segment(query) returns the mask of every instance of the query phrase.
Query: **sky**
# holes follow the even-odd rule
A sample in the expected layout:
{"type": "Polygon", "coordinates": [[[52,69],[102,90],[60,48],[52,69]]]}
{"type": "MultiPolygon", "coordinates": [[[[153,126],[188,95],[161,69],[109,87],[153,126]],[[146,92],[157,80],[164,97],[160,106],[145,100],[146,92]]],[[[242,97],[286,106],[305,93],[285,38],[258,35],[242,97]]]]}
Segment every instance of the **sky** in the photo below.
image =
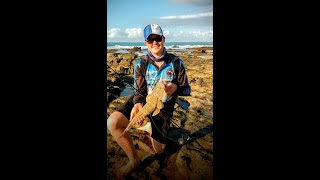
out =
{"type": "Polygon", "coordinates": [[[151,23],[154,23],[160,25],[162,29],[167,42],[213,42],[213,4],[212,0],[107,0],[107,42],[144,42],[143,33],[144,27],[151,23]]]}

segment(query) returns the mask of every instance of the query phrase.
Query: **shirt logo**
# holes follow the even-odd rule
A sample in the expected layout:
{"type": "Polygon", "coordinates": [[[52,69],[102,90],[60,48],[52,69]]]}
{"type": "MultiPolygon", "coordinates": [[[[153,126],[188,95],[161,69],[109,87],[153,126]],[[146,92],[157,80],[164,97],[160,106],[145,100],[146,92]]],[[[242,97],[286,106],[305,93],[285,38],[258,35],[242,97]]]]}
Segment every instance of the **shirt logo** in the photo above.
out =
{"type": "Polygon", "coordinates": [[[166,73],[166,74],[168,77],[168,78],[172,79],[173,75],[173,69],[171,68],[169,68],[166,73]]]}

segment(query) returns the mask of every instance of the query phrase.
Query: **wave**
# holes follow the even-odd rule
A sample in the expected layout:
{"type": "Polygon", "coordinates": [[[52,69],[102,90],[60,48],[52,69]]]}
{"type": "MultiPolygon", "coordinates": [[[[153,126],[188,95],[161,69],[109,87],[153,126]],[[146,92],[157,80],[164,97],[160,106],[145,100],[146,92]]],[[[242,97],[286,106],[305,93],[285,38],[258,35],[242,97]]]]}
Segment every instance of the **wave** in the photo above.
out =
{"type": "MultiPolygon", "coordinates": [[[[164,46],[168,49],[186,49],[191,48],[208,47],[213,47],[213,45],[166,45],[164,46]]],[[[132,45],[134,46],[120,45],[113,45],[111,46],[107,46],[107,49],[113,49],[117,50],[124,49],[131,49],[135,47],[141,47],[141,50],[146,50],[147,48],[147,46],[143,45],[145,46],[136,46],[132,45]]]]}

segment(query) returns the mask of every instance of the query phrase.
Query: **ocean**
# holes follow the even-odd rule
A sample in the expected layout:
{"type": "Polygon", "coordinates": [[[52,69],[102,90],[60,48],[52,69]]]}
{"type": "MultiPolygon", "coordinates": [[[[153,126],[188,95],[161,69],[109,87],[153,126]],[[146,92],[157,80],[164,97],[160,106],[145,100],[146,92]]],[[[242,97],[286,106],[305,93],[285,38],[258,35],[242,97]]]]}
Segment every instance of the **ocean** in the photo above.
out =
{"type": "MultiPolygon", "coordinates": [[[[168,52],[178,53],[179,52],[190,52],[193,51],[188,49],[188,48],[205,47],[213,47],[213,42],[165,42],[165,46],[168,52]]],[[[147,46],[143,43],[145,42],[107,42],[107,49],[115,49],[117,53],[125,53],[129,52],[127,50],[131,49],[134,47],[141,47],[141,52],[142,54],[146,54],[147,52],[147,46]]]]}

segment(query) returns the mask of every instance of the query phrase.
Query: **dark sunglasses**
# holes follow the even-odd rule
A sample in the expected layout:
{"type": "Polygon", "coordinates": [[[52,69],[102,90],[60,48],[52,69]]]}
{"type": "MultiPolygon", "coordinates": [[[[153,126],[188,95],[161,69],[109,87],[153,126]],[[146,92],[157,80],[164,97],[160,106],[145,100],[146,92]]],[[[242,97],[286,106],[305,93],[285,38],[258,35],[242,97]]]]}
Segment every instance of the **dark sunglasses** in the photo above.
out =
{"type": "Polygon", "coordinates": [[[149,44],[152,44],[154,42],[152,41],[161,42],[162,40],[162,36],[157,36],[154,38],[149,38],[145,41],[149,44]]]}

